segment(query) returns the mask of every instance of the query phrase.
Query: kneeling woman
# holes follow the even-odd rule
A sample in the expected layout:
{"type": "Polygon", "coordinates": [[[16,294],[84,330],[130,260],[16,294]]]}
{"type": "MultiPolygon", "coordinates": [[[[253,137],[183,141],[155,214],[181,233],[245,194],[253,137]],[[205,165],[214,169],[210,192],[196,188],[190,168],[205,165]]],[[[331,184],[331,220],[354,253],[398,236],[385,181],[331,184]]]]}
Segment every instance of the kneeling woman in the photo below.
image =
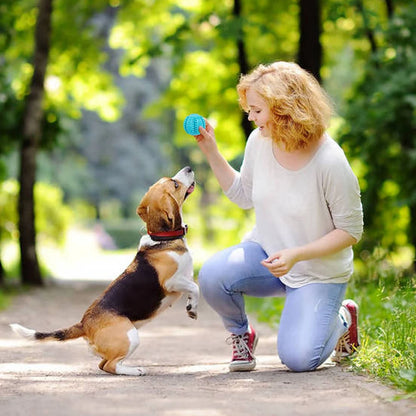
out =
{"type": "Polygon", "coordinates": [[[229,199],[245,209],[254,208],[256,216],[255,227],[242,243],[218,252],[203,265],[199,275],[200,288],[205,299],[221,317],[226,328],[231,334],[233,349],[230,371],[249,371],[254,369],[256,364],[254,353],[258,337],[248,321],[244,305],[244,295],[261,297],[272,296],[287,296],[278,332],[278,353],[283,363],[292,371],[308,371],[316,369],[335,351],[337,360],[341,356],[350,354],[359,347],[357,323],[358,306],[351,300],[344,300],[347,283],[353,272],[353,246],[361,237],[363,226],[363,216],[358,182],[341,148],[326,132],[332,111],[329,99],[314,77],[293,63],[277,62],[269,65],[261,65],[248,75],[242,76],[237,87],[240,104],[257,127],[248,139],[240,172],[235,171],[219,152],[212,126],[208,122],[205,129],[200,127],[197,142],[208,161],[221,187],[229,199]]]}

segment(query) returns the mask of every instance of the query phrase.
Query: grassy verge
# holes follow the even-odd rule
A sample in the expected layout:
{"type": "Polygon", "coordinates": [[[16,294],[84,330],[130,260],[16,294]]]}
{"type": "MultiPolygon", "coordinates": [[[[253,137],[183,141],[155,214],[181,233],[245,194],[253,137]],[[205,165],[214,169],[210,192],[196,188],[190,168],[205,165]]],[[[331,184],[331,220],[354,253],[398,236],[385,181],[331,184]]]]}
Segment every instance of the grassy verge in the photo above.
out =
{"type": "Polygon", "coordinates": [[[24,292],[25,290],[22,286],[18,286],[12,285],[14,286],[10,286],[0,287],[0,311],[5,309],[8,308],[14,296],[24,292]]]}
{"type": "Polygon", "coordinates": [[[0,310],[6,309],[9,305],[11,300],[12,295],[8,290],[1,288],[0,289],[0,310]]]}
{"type": "Polygon", "coordinates": [[[369,273],[366,277],[358,276],[352,281],[349,288],[349,296],[355,299],[360,306],[360,323],[362,347],[360,352],[351,362],[353,368],[367,373],[392,384],[416,398],[416,275],[397,270],[382,261],[378,268],[369,266],[368,270],[374,270],[374,274],[369,273]]]}
{"type": "MultiPolygon", "coordinates": [[[[393,268],[386,261],[381,261],[376,265],[366,264],[366,270],[365,275],[356,274],[351,282],[348,289],[347,296],[356,300],[360,307],[359,323],[362,346],[359,353],[354,358],[347,360],[354,370],[373,376],[386,383],[390,383],[416,399],[416,276],[393,268]]],[[[260,320],[273,325],[277,325],[284,303],[284,299],[262,299],[248,298],[247,303],[248,310],[256,314],[260,320]]]]}
{"type": "MultiPolygon", "coordinates": [[[[8,263],[5,278],[4,285],[0,285],[0,311],[4,310],[8,308],[13,298],[14,297],[29,290],[30,290],[30,286],[22,285],[20,279],[20,266],[18,261],[16,259],[8,263]]],[[[48,268],[41,261],[41,273],[45,281],[50,274],[48,268]]]]}

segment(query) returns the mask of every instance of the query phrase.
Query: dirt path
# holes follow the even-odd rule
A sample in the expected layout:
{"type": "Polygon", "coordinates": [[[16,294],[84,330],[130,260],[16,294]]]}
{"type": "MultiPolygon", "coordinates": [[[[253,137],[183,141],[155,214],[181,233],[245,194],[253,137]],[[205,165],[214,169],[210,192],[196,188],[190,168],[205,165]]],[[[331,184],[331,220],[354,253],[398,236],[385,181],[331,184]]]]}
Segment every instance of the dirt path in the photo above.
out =
{"type": "Polygon", "coordinates": [[[186,316],[184,302],[180,301],[161,316],[140,331],[141,344],[127,364],[145,366],[149,374],[143,377],[112,376],[102,372],[97,367],[99,359],[91,355],[84,340],[56,343],[35,344],[21,339],[10,331],[8,323],[17,322],[40,330],[59,329],[78,321],[85,309],[104,287],[96,283],[66,283],[53,284],[43,290],[36,290],[16,298],[10,309],[0,314],[0,413],[7,416],[24,415],[119,415],[183,416],[274,415],[360,415],[371,416],[416,414],[416,403],[407,400],[391,401],[396,392],[340,367],[328,365],[315,372],[299,374],[288,372],[275,354],[275,332],[267,326],[256,324],[260,337],[257,353],[258,361],[257,371],[247,373],[228,373],[229,347],[224,341],[226,334],[217,316],[203,303],[200,308],[198,321],[193,321],[186,316]]]}

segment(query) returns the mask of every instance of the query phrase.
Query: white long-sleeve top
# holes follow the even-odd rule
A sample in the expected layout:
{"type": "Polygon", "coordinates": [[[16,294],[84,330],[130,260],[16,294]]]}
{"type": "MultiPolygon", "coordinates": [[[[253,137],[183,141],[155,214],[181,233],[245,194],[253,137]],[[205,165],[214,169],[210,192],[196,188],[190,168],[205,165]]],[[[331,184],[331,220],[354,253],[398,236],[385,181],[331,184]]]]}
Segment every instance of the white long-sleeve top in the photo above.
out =
{"type": "MultiPolygon", "coordinates": [[[[245,209],[254,208],[256,219],[255,227],[244,240],[257,241],[269,256],[280,250],[304,245],[316,240],[335,229],[342,229],[359,241],[363,231],[363,215],[358,181],[351,168],[342,149],[328,134],[310,161],[302,168],[295,171],[286,169],[277,162],[272,152],[272,140],[261,135],[257,128],[251,134],[247,142],[244,158],[240,171],[226,194],[229,199],[245,209]]],[[[288,274],[281,277],[282,282],[290,287],[298,287],[311,283],[344,283],[349,279],[353,271],[353,252],[351,246],[334,254],[310,260],[301,261],[295,264],[288,274]]]]}

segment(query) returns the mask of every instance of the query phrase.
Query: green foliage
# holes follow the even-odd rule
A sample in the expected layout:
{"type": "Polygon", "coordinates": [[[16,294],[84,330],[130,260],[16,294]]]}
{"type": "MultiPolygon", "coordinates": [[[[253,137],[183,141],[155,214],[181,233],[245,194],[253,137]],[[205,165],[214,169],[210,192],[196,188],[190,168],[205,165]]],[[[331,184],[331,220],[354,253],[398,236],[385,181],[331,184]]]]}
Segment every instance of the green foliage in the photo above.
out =
{"type": "Polygon", "coordinates": [[[362,342],[362,347],[358,355],[351,360],[352,366],[357,370],[366,372],[392,383],[401,389],[408,392],[416,392],[416,386],[414,375],[416,368],[416,304],[414,300],[416,292],[416,275],[405,270],[395,268],[381,257],[377,249],[374,255],[366,259],[371,267],[355,276],[348,290],[348,296],[354,298],[360,306],[360,326],[362,342]]]}
{"type": "MultiPolygon", "coordinates": [[[[287,25],[291,24],[296,25],[296,2],[292,1],[273,3],[262,1],[253,4],[244,2],[241,17],[233,16],[232,2],[214,1],[177,2],[156,1],[149,4],[145,11],[140,8],[142,1],[129,1],[120,10],[118,22],[111,35],[110,44],[114,47],[125,49],[125,63],[122,68],[123,73],[142,74],[149,62],[149,57],[162,56],[172,61],[172,80],[162,99],[152,105],[148,112],[150,116],[161,118],[165,111],[174,111],[176,123],[174,143],[179,147],[184,147],[194,143],[193,139],[183,132],[182,124],[185,117],[192,112],[197,112],[209,118],[214,125],[227,158],[234,158],[242,152],[245,142],[240,126],[241,112],[237,103],[237,95],[235,89],[240,73],[237,57],[237,41],[244,38],[250,65],[275,60],[277,55],[292,60],[296,53],[297,36],[295,31],[287,30],[287,25]],[[276,21],[286,22],[284,25],[275,25],[276,21]],[[279,49],[285,50],[282,54],[279,49]]],[[[194,166],[201,166],[197,156],[190,154],[194,166]]],[[[167,140],[172,141],[171,133],[167,140]]]]}
{"type": "Polygon", "coordinates": [[[55,242],[62,243],[64,242],[66,231],[71,222],[72,214],[70,209],[63,201],[63,194],[61,190],[55,186],[38,182],[35,186],[34,192],[35,204],[36,227],[39,237],[50,239],[55,242]]]}
{"type": "MultiPolygon", "coordinates": [[[[45,114],[42,145],[47,146],[56,145],[57,135],[60,131],[59,118],[64,115],[75,118],[80,117],[82,107],[95,111],[105,120],[116,120],[124,100],[115,86],[111,76],[104,66],[107,57],[102,48],[105,39],[100,40],[100,34],[93,26],[93,15],[109,6],[107,0],[96,0],[85,3],[66,0],[58,0],[54,2],[52,35],[52,42],[48,69],[45,84],[46,93],[44,106],[45,114]]],[[[33,53],[33,34],[36,22],[37,3],[29,0],[4,0],[0,6],[1,25],[0,42],[2,53],[0,57],[0,85],[1,89],[0,104],[0,155],[6,153],[5,144],[19,141],[19,125],[22,105],[33,70],[30,60],[33,53]]]]}
{"type": "Polygon", "coordinates": [[[2,290],[0,288],[0,310],[6,309],[9,305],[10,304],[11,296],[6,293],[2,290]]]}
{"type": "Polygon", "coordinates": [[[10,286],[8,287],[0,287],[0,311],[5,309],[8,308],[10,304],[13,297],[21,293],[24,289],[21,287],[14,287],[10,286]]]}
{"type": "MultiPolygon", "coordinates": [[[[62,191],[58,187],[43,183],[37,183],[35,186],[35,203],[36,229],[40,238],[46,239],[61,243],[64,241],[66,231],[71,221],[72,216],[69,207],[64,204],[62,191]]],[[[15,180],[8,180],[0,184],[0,211],[2,214],[0,217],[0,243],[10,240],[14,240],[18,238],[17,210],[18,184],[15,180]]]]}
{"type": "Polygon", "coordinates": [[[145,231],[144,225],[138,217],[137,219],[126,220],[112,221],[106,221],[103,223],[105,230],[112,238],[117,248],[119,249],[136,248],[139,244],[140,239],[145,231]]]}
{"type": "Polygon", "coordinates": [[[257,319],[262,322],[264,322],[273,327],[279,326],[278,325],[280,318],[284,306],[285,298],[263,298],[247,297],[246,303],[248,312],[255,314],[257,319]]]}
{"type": "Polygon", "coordinates": [[[201,215],[189,222],[192,227],[191,231],[197,229],[204,246],[222,246],[236,242],[240,231],[247,228],[248,223],[252,224],[252,214],[248,214],[231,205],[223,196],[193,138],[185,133],[182,126],[184,118],[190,113],[199,113],[208,118],[215,127],[219,145],[227,160],[237,160],[235,166],[239,169],[246,138],[241,128],[242,113],[237,101],[236,85],[241,71],[238,61],[237,40],[244,40],[250,67],[260,62],[270,62],[278,59],[295,59],[298,36],[297,31],[288,29],[297,26],[297,1],[287,0],[279,2],[259,1],[255,3],[242,2],[242,12],[240,17],[233,15],[233,2],[216,0],[209,2],[198,0],[192,2],[156,0],[143,7],[144,0],[132,0],[123,4],[119,11],[117,22],[111,33],[110,46],[124,50],[124,60],[121,70],[123,75],[132,74],[142,77],[151,61],[166,66],[166,89],[163,95],[146,109],[146,116],[173,125],[162,138],[175,166],[191,165],[197,173],[197,180],[203,193],[201,201],[196,208],[201,215]]]}
{"type": "Polygon", "coordinates": [[[94,15],[108,7],[108,0],[98,0],[86,2],[74,2],[70,0],[59,0],[56,5],[53,16],[53,41],[46,83],[47,103],[55,108],[59,108],[61,112],[75,118],[80,117],[82,108],[97,112],[101,118],[107,121],[114,121],[120,116],[120,109],[124,102],[123,98],[118,90],[114,85],[112,75],[106,70],[105,65],[108,58],[104,48],[106,39],[94,25],[94,15]]]}
{"type": "Polygon", "coordinates": [[[17,221],[17,191],[18,187],[16,181],[10,180],[4,182],[0,182],[0,213],[1,211],[0,220],[0,243],[9,240],[17,238],[17,228],[18,230],[17,221]]]}
{"type": "MultiPolygon", "coordinates": [[[[18,121],[20,117],[22,105],[15,97],[11,84],[11,78],[9,75],[7,62],[2,53],[0,56],[0,181],[6,176],[6,166],[2,156],[9,153],[12,147],[18,132],[18,121]]],[[[0,50],[4,51],[8,49],[12,41],[13,33],[13,28],[15,21],[15,16],[8,12],[11,5],[12,7],[12,0],[5,0],[0,5],[0,50]]]]}
{"type": "Polygon", "coordinates": [[[366,227],[366,237],[371,246],[382,240],[383,246],[393,248],[406,243],[406,232],[409,232],[409,242],[414,245],[416,241],[414,231],[416,196],[416,39],[416,5],[408,5],[404,12],[393,17],[386,32],[384,44],[368,62],[364,76],[359,82],[349,103],[343,134],[341,140],[350,155],[359,158],[366,168],[365,173],[361,179],[366,227]]]}

